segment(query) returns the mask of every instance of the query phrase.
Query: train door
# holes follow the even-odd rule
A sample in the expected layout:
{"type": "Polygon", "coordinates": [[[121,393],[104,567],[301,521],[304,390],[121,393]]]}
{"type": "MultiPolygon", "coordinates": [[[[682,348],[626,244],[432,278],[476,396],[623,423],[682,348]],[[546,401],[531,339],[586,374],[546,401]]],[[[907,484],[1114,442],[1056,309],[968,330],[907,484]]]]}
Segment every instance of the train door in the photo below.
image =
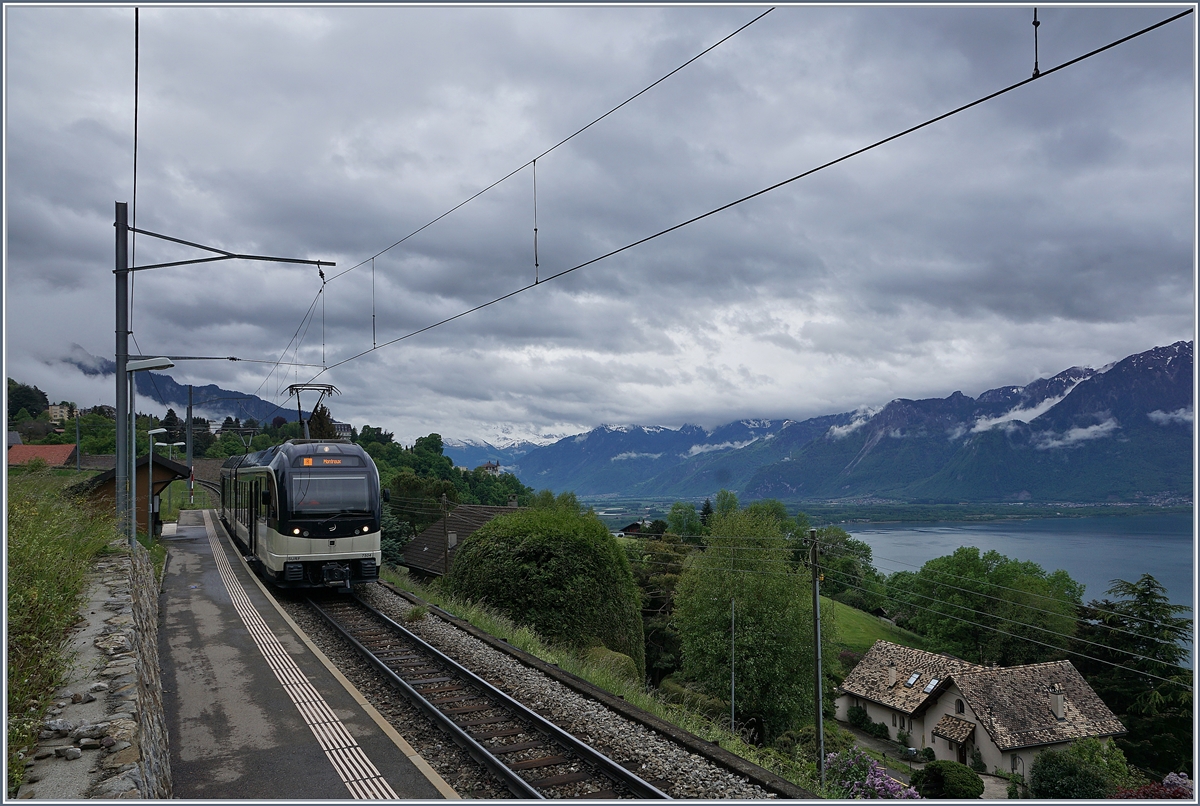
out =
{"type": "Polygon", "coordinates": [[[256,538],[258,530],[258,517],[261,510],[261,491],[262,485],[261,480],[257,479],[251,485],[250,493],[247,510],[248,514],[247,523],[248,533],[247,542],[249,555],[256,555],[256,538]]]}

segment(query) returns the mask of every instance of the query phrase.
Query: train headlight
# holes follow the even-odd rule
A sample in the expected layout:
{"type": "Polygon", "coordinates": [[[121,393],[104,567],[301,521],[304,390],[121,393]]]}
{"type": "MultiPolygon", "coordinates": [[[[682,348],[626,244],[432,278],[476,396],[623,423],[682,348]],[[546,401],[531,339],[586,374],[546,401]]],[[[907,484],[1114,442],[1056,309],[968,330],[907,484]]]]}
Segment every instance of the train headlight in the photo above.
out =
{"type": "Polygon", "coordinates": [[[365,534],[366,533],[370,531],[370,527],[368,526],[364,526],[362,530],[365,534]]]}
{"type": "Polygon", "coordinates": [[[299,528],[294,528],[293,533],[295,535],[300,535],[301,531],[299,528]]]}

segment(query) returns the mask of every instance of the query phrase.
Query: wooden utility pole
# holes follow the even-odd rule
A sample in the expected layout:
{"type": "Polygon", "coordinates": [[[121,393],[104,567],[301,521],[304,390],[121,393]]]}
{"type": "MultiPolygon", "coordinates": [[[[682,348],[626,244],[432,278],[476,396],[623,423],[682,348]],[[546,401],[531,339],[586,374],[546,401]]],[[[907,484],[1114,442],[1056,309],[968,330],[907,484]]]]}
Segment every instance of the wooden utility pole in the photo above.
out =
{"type": "Polygon", "coordinates": [[[812,578],[814,625],[814,651],[815,663],[814,667],[815,689],[815,719],[818,747],[817,765],[820,772],[820,780],[823,787],[825,783],[823,720],[822,668],[819,591],[820,576],[818,564],[819,552],[815,529],[810,529],[810,563],[812,578]]]}
{"type": "Polygon", "coordinates": [[[441,499],[443,514],[443,534],[444,556],[444,563],[443,578],[449,575],[449,561],[448,557],[449,551],[448,524],[448,503],[446,494],[442,493],[441,499]]]}

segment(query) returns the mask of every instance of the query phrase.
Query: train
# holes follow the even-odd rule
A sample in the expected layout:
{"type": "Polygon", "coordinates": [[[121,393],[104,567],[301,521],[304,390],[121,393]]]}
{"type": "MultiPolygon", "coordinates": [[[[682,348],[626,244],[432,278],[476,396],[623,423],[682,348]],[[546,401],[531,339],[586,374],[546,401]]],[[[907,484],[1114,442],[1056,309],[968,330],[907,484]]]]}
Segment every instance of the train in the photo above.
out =
{"type": "Polygon", "coordinates": [[[381,514],[388,491],[381,491],[378,470],[373,460],[359,445],[343,440],[296,439],[253,453],[229,458],[222,466],[220,481],[220,517],[227,531],[261,577],[280,588],[340,588],[349,591],[355,585],[378,579],[381,556],[381,514]]]}

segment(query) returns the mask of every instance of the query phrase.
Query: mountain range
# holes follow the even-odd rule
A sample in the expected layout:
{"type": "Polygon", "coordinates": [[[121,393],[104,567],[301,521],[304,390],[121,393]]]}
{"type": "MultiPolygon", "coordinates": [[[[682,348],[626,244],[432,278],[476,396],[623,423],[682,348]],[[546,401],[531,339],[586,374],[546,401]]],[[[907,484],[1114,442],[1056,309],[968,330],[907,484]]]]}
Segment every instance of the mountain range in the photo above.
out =
{"type": "MultiPolygon", "coordinates": [[[[1178,503],[1192,500],[1193,344],[1183,341],[1130,356],[1098,370],[1078,366],[1025,385],[994,388],[974,398],[957,391],[945,398],[897,399],[875,410],[864,409],[803,420],[741,420],[709,430],[690,424],[677,429],[635,425],[607,425],[539,447],[524,444],[511,452],[476,442],[476,456],[497,460],[529,486],[593,496],[701,499],[725,487],[748,499],[821,500],[864,499],[937,502],[1115,502],[1178,503]]],[[[459,462],[457,449],[448,446],[446,453],[459,462]]]]}

